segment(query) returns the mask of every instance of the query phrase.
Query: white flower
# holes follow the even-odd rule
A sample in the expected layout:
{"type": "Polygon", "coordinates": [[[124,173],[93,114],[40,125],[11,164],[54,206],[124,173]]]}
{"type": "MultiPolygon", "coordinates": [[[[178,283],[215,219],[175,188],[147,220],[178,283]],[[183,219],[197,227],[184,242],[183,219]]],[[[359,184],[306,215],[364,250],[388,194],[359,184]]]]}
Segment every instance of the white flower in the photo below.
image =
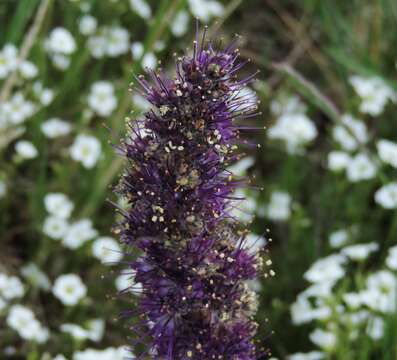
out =
{"type": "Polygon", "coordinates": [[[134,94],[132,97],[132,101],[133,103],[139,110],[144,111],[148,110],[150,108],[150,104],[142,95],[138,94],[134,94]]]}
{"type": "Polygon", "coordinates": [[[367,334],[374,340],[378,340],[382,338],[384,334],[384,320],[380,317],[377,316],[370,319],[366,330],[367,334]]]}
{"type": "Polygon", "coordinates": [[[142,65],[144,68],[148,68],[152,69],[156,68],[157,62],[156,56],[153,53],[149,52],[145,54],[142,59],[142,65]]]}
{"type": "Polygon", "coordinates": [[[48,193],[44,198],[44,204],[47,211],[52,215],[60,218],[65,219],[69,218],[74,207],[74,205],[66,195],[61,193],[48,193]]]}
{"type": "Polygon", "coordinates": [[[394,246],[388,249],[388,255],[386,259],[386,264],[389,268],[393,270],[397,270],[397,246],[394,246]]]}
{"type": "Polygon", "coordinates": [[[151,10],[150,6],[148,5],[146,1],[142,0],[129,0],[129,2],[131,9],[135,12],[141,17],[146,20],[150,18],[152,13],[151,10]]]}
{"type": "Polygon", "coordinates": [[[328,155],[328,168],[333,171],[337,171],[345,169],[351,161],[351,158],[349,154],[345,152],[341,151],[331,151],[328,155]]]}
{"type": "Polygon", "coordinates": [[[332,248],[338,248],[342,246],[348,241],[349,235],[347,231],[343,229],[339,230],[338,230],[331,233],[329,237],[329,243],[332,248]]]}
{"type": "Polygon", "coordinates": [[[38,152],[36,148],[31,142],[24,140],[19,140],[15,145],[15,149],[18,155],[23,159],[32,159],[38,156],[38,152]]]}
{"type": "Polygon", "coordinates": [[[253,157],[245,157],[240,160],[227,168],[227,171],[231,172],[233,175],[238,176],[242,176],[246,175],[246,171],[254,164],[255,160],[253,157]]]}
{"type": "Polygon", "coordinates": [[[12,306],[9,311],[7,318],[7,323],[12,329],[16,330],[21,337],[27,340],[31,340],[39,343],[43,343],[49,339],[49,333],[48,329],[44,328],[36,318],[34,314],[31,310],[24,306],[18,304],[12,306]]]}
{"type": "Polygon", "coordinates": [[[377,311],[385,313],[392,313],[396,310],[397,290],[397,280],[394,274],[388,271],[382,270],[377,272],[370,275],[367,279],[367,288],[362,293],[364,303],[371,309],[377,311]]]}
{"type": "Polygon", "coordinates": [[[346,171],[347,169],[347,178],[352,182],[357,182],[363,180],[367,180],[372,178],[376,176],[377,169],[377,165],[370,159],[368,155],[363,153],[358,153],[352,160],[348,165],[346,171]]]}
{"type": "Polygon", "coordinates": [[[316,345],[324,349],[331,349],[335,347],[336,343],[337,340],[336,335],[331,332],[322,330],[323,329],[315,329],[309,336],[310,340],[316,345]]]}
{"type": "Polygon", "coordinates": [[[36,110],[36,106],[30,101],[26,100],[23,94],[17,91],[11,98],[8,102],[4,102],[3,104],[0,104],[0,118],[2,118],[8,123],[12,125],[17,125],[22,123],[28,118],[34,114],[36,110]]]}
{"type": "Polygon", "coordinates": [[[276,124],[271,127],[267,132],[268,139],[277,139],[286,142],[287,150],[291,153],[297,153],[301,151],[302,146],[303,146],[314,140],[317,135],[317,129],[311,120],[304,114],[298,113],[294,114],[290,113],[283,113],[277,120],[276,124]]]}
{"type": "Polygon", "coordinates": [[[381,160],[386,163],[389,164],[395,168],[397,168],[397,145],[396,143],[389,140],[383,139],[379,141],[378,140],[377,146],[378,154],[381,160]]]}
{"type": "Polygon", "coordinates": [[[21,274],[34,286],[40,288],[44,290],[50,290],[51,285],[49,280],[46,274],[41,270],[34,263],[30,263],[24,266],[23,266],[21,270],[21,274]]]}
{"type": "Polygon", "coordinates": [[[52,54],[51,57],[52,62],[55,67],[60,70],[63,71],[69,68],[70,63],[70,59],[68,56],[61,54],[52,54]]]}
{"type": "Polygon", "coordinates": [[[295,114],[300,113],[302,114],[306,112],[306,106],[301,101],[299,97],[295,95],[287,96],[283,95],[278,97],[278,98],[271,101],[270,108],[273,115],[279,116],[283,114],[295,114]]]}
{"type": "Polygon", "coordinates": [[[356,309],[360,307],[363,303],[363,298],[361,293],[348,292],[348,293],[343,294],[343,299],[348,306],[352,309],[356,309]]]}
{"type": "Polygon", "coordinates": [[[55,27],[51,32],[46,42],[46,48],[49,52],[69,55],[73,53],[76,49],[76,44],[74,39],[70,32],[66,29],[62,27],[55,27]]]}
{"type": "Polygon", "coordinates": [[[60,239],[66,235],[69,226],[66,220],[57,216],[49,216],[45,219],[43,227],[43,233],[53,239],[60,239]]]}
{"type": "Polygon", "coordinates": [[[38,72],[36,65],[29,61],[25,60],[19,64],[19,68],[18,69],[21,74],[23,78],[27,79],[31,79],[37,76],[38,72]]]}
{"type": "Polygon", "coordinates": [[[50,104],[54,97],[54,91],[48,88],[44,88],[42,83],[40,81],[36,81],[33,85],[33,91],[35,95],[39,100],[41,104],[46,106],[50,104]]]}
{"type": "Polygon", "coordinates": [[[103,116],[109,116],[117,106],[117,99],[114,94],[114,89],[113,85],[109,82],[105,81],[99,81],[94,83],[91,87],[90,93],[88,97],[88,103],[91,109],[95,111],[98,115],[103,116]]]}
{"type": "Polygon", "coordinates": [[[336,125],[333,129],[333,137],[335,141],[337,141],[344,150],[351,151],[356,150],[360,144],[365,144],[368,140],[367,128],[364,123],[348,114],[346,114],[341,117],[341,120],[344,126],[340,125],[336,125]]]}
{"type": "Polygon", "coordinates": [[[52,290],[55,297],[57,297],[64,305],[71,306],[76,305],[80,300],[86,296],[87,289],[86,287],[78,275],[72,274],[66,274],[60,276],[56,279],[52,290]]]}
{"type": "Polygon", "coordinates": [[[129,34],[127,30],[121,27],[117,26],[108,27],[104,26],[106,27],[101,28],[97,35],[91,36],[88,40],[88,47],[92,56],[96,58],[101,58],[106,55],[112,57],[116,57],[121,55],[127,53],[130,47],[129,42],[129,34]]]}
{"type": "Polygon", "coordinates": [[[298,297],[296,301],[291,306],[291,310],[290,308],[291,313],[292,323],[296,325],[298,325],[308,323],[312,321],[313,320],[312,315],[312,310],[313,310],[311,305],[307,298],[303,297],[298,297]]]}
{"type": "Polygon", "coordinates": [[[99,237],[92,245],[92,251],[94,256],[99,259],[102,263],[107,264],[114,263],[120,261],[123,256],[122,251],[117,241],[110,237],[99,237]]]}
{"type": "Polygon", "coordinates": [[[334,254],[329,256],[322,258],[313,263],[311,267],[305,272],[304,277],[307,280],[313,283],[326,282],[333,284],[345,275],[345,269],[341,266],[345,263],[346,259],[343,255],[338,254],[334,254]]]}
{"type": "Polygon", "coordinates": [[[0,273],[0,295],[6,300],[11,300],[15,298],[19,298],[23,296],[25,291],[22,283],[18,277],[14,276],[8,276],[4,273],[0,273]]]}
{"type": "Polygon", "coordinates": [[[52,118],[48,120],[41,124],[41,130],[45,136],[52,139],[58,137],[66,135],[71,131],[71,125],[68,123],[58,118],[52,118]]]}
{"type": "Polygon", "coordinates": [[[76,137],[70,149],[70,154],[73,160],[83,163],[82,164],[85,168],[90,169],[94,167],[98,160],[101,154],[101,144],[98,139],[92,136],[81,134],[76,137]]]}
{"type": "Polygon", "coordinates": [[[270,219],[276,221],[283,221],[287,220],[290,216],[291,212],[290,208],[291,202],[291,198],[289,194],[285,192],[278,191],[274,191],[271,195],[270,202],[267,207],[266,215],[270,219]]]}
{"type": "Polygon", "coordinates": [[[86,242],[91,239],[97,235],[97,231],[92,227],[92,222],[88,219],[83,219],[76,222],[72,223],[69,227],[67,232],[62,241],[63,245],[71,249],[76,249],[81,246],[86,242]]]}
{"type": "Polygon", "coordinates": [[[79,30],[81,34],[86,35],[90,35],[94,33],[96,29],[97,25],[97,22],[96,18],[90,15],[83,15],[79,21],[79,30]]]}
{"type": "Polygon", "coordinates": [[[128,291],[136,295],[142,293],[143,289],[142,284],[140,283],[135,282],[135,280],[134,276],[130,273],[123,273],[117,277],[115,281],[115,285],[117,290],[121,292],[129,290],[128,291]]]}
{"type": "Polygon", "coordinates": [[[224,11],[223,5],[216,1],[210,0],[189,0],[188,3],[191,11],[193,15],[199,19],[204,22],[208,22],[212,17],[219,17],[223,15],[224,11]]]}
{"type": "Polygon", "coordinates": [[[87,349],[80,351],[75,352],[73,356],[73,360],[124,360],[128,355],[128,358],[133,359],[133,354],[123,347],[116,348],[110,347],[103,350],[87,349]]]}
{"type": "Polygon", "coordinates": [[[351,76],[349,80],[351,84],[356,92],[361,98],[360,111],[375,116],[380,115],[383,111],[385,106],[389,100],[396,101],[396,95],[394,91],[379,77],[371,77],[367,78],[358,76],[351,76]]]}
{"type": "Polygon", "coordinates": [[[58,354],[51,360],[67,360],[67,359],[64,355],[60,354],[58,354]]]}
{"type": "Polygon", "coordinates": [[[244,243],[244,248],[245,248],[251,253],[255,254],[265,246],[266,242],[265,238],[261,236],[257,235],[253,233],[250,233],[245,236],[244,243]]]}
{"type": "Polygon", "coordinates": [[[7,189],[6,183],[0,179],[0,198],[4,197],[6,195],[7,189]]]}
{"type": "Polygon", "coordinates": [[[144,47],[142,43],[140,42],[133,42],[131,45],[131,53],[134,59],[140,59],[144,52],[144,47]]]}
{"type": "Polygon", "coordinates": [[[235,204],[231,212],[233,216],[237,217],[241,221],[246,223],[252,220],[255,211],[257,207],[256,200],[245,191],[241,189],[237,189],[232,196],[237,199],[238,199],[235,204]]]}
{"type": "Polygon", "coordinates": [[[320,360],[324,359],[324,353],[317,351],[310,351],[312,352],[304,353],[298,353],[292,354],[287,357],[288,360],[320,360]]]}
{"type": "Polygon", "coordinates": [[[80,326],[76,324],[66,323],[60,326],[60,331],[70,334],[74,338],[79,341],[89,339],[96,342],[100,341],[102,339],[104,331],[104,327],[105,325],[103,319],[93,319],[88,322],[86,328],[80,326]]]}
{"type": "Polygon", "coordinates": [[[0,52],[0,79],[4,79],[8,74],[16,69],[17,65],[18,51],[16,47],[12,44],[7,43],[0,52]]]}
{"type": "Polygon", "coordinates": [[[179,37],[185,34],[187,30],[189,21],[189,15],[186,11],[182,10],[177,13],[170,26],[171,28],[171,32],[172,32],[174,36],[179,37]]]}
{"type": "Polygon", "coordinates": [[[375,192],[375,202],[382,206],[383,208],[388,209],[393,209],[397,208],[397,182],[392,182],[388,184],[383,186],[375,192]]]}
{"type": "Polygon", "coordinates": [[[373,243],[351,245],[344,248],[341,251],[342,254],[353,260],[360,261],[367,259],[369,255],[373,252],[377,251],[379,249],[379,245],[377,243],[371,242],[373,243]]]}

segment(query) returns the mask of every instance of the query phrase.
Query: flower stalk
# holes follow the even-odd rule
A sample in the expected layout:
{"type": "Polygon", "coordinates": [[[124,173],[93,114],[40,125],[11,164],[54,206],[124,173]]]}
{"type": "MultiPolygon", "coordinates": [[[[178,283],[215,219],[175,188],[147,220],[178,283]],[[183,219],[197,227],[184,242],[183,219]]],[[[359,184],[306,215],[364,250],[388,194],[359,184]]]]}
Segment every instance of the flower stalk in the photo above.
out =
{"type": "Polygon", "coordinates": [[[152,107],[142,119],[128,122],[128,134],[119,149],[128,162],[115,193],[128,200],[127,210],[120,210],[123,216],[114,229],[123,244],[137,249],[138,256],[129,263],[136,282],[143,284],[135,314],[139,321],[131,328],[148,348],[139,358],[175,360],[202,359],[251,360],[260,357],[253,341],[258,326],[253,319],[257,304],[255,293],[249,289],[247,282],[255,278],[261,267],[261,258],[246,247],[244,226],[230,214],[237,200],[232,196],[237,187],[246,185],[246,180],[236,179],[226,168],[239,158],[237,152],[241,128],[238,124],[244,118],[252,117],[257,109],[256,99],[241,90],[254,79],[255,74],[239,81],[235,76],[244,64],[238,61],[239,53],[235,42],[222,50],[215,49],[211,42],[206,43],[205,30],[200,42],[196,34],[192,55],[176,59],[176,78],[168,78],[162,70],[148,70],[150,83],[141,75],[137,79],[152,107]]]}

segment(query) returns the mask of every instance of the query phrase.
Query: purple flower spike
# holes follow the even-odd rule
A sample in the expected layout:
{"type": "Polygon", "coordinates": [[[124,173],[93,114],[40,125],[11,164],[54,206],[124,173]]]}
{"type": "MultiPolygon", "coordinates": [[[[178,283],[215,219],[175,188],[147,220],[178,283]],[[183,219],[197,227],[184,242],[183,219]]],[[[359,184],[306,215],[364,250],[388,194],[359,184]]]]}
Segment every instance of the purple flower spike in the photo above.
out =
{"type": "Polygon", "coordinates": [[[161,71],[148,71],[151,81],[146,81],[142,75],[137,79],[152,107],[141,120],[128,123],[128,134],[120,149],[129,162],[116,191],[127,200],[128,206],[115,230],[124,244],[134,247],[138,256],[129,264],[136,281],[142,284],[142,291],[138,298],[137,322],[132,329],[146,346],[145,352],[136,344],[134,351],[141,352],[140,359],[193,360],[248,360],[257,359],[260,355],[253,342],[258,325],[252,320],[257,306],[256,294],[248,288],[247,282],[255,278],[261,269],[261,258],[245,247],[245,228],[230,214],[235,202],[233,191],[246,182],[235,178],[225,169],[238,158],[236,152],[239,142],[239,127],[235,122],[251,116],[257,110],[256,100],[241,90],[254,76],[238,81],[235,73],[243,66],[238,61],[238,51],[233,44],[223,50],[218,50],[205,41],[205,34],[200,43],[194,41],[193,55],[176,59],[176,78],[170,79],[161,71]]]}

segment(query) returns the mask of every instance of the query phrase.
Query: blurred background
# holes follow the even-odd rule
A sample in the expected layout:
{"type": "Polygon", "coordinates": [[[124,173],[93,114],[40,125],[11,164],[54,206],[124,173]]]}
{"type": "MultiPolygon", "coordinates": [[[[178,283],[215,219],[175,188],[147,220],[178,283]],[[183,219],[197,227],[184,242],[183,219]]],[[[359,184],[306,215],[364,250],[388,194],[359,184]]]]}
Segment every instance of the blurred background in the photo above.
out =
{"type": "Polygon", "coordinates": [[[172,74],[174,53],[180,55],[193,43],[195,16],[209,26],[209,34],[227,44],[238,32],[242,57],[251,60],[240,76],[261,70],[257,80],[247,92],[255,91],[263,114],[254,121],[266,130],[245,134],[262,146],[257,149],[241,149],[245,157],[232,168],[237,175],[249,175],[263,191],[240,191],[247,198],[238,216],[250,225],[252,240],[266,235],[274,270],[252,285],[258,294],[258,342],[271,350],[273,359],[311,360],[324,359],[397,359],[397,243],[397,150],[396,79],[397,3],[393,0],[296,0],[0,0],[0,359],[115,360],[125,357],[123,346],[132,342],[126,321],[119,319],[120,312],[135,306],[131,295],[116,296],[134,280],[122,272],[123,253],[110,232],[116,214],[106,198],[123,205],[111,192],[123,168],[123,160],[116,156],[110,143],[118,143],[124,133],[126,116],[137,117],[149,106],[138,93],[128,91],[133,72],[139,74],[146,67],[161,65],[172,74]]]}

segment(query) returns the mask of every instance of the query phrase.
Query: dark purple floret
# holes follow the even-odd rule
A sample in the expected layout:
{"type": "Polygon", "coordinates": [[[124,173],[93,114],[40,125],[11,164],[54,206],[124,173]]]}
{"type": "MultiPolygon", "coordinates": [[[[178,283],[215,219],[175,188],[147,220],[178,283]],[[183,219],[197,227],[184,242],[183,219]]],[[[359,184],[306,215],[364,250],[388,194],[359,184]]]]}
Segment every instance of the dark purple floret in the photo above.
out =
{"type": "MultiPolygon", "coordinates": [[[[256,108],[256,101],[243,93],[242,89],[254,76],[238,81],[235,74],[243,66],[238,61],[238,51],[233,44],[224,50],[217,50],[203,38],[200,46],[195,40],[192,55],[176,59],[176,77],[170,80],[162,71],[148,71],[151,78],[150,83],[142,76],[137,79],[144,90],[146,99],[152,104],[152,109],[144,114],[144,118],[128,123],[128,133],[121,149],[128,161],[127,166],[116,191],[128,201],[128,209],[123,212],[123,219],[115,229],[123,243],[136,249],[139,255],[130,264],[130,268],[143,290],[138,299],[137,323],[132,329],[148,349],[136,356],[143,359],[185,360],[198,359],[248,360],[257,359],[259,354],[253,343],[257,325],[252,318],[256,310],[256,297],[246,283],[255,278],[261,267],[260,257],[244,247],[245,228],[230,213],[235,202],[233,191],[245,183],[225,169],[238,158],[236,151],[240,142],[237,122],[252,115],[256,108]]],[[[141,351],[139,345],[134,352],[141,351]]]]}

